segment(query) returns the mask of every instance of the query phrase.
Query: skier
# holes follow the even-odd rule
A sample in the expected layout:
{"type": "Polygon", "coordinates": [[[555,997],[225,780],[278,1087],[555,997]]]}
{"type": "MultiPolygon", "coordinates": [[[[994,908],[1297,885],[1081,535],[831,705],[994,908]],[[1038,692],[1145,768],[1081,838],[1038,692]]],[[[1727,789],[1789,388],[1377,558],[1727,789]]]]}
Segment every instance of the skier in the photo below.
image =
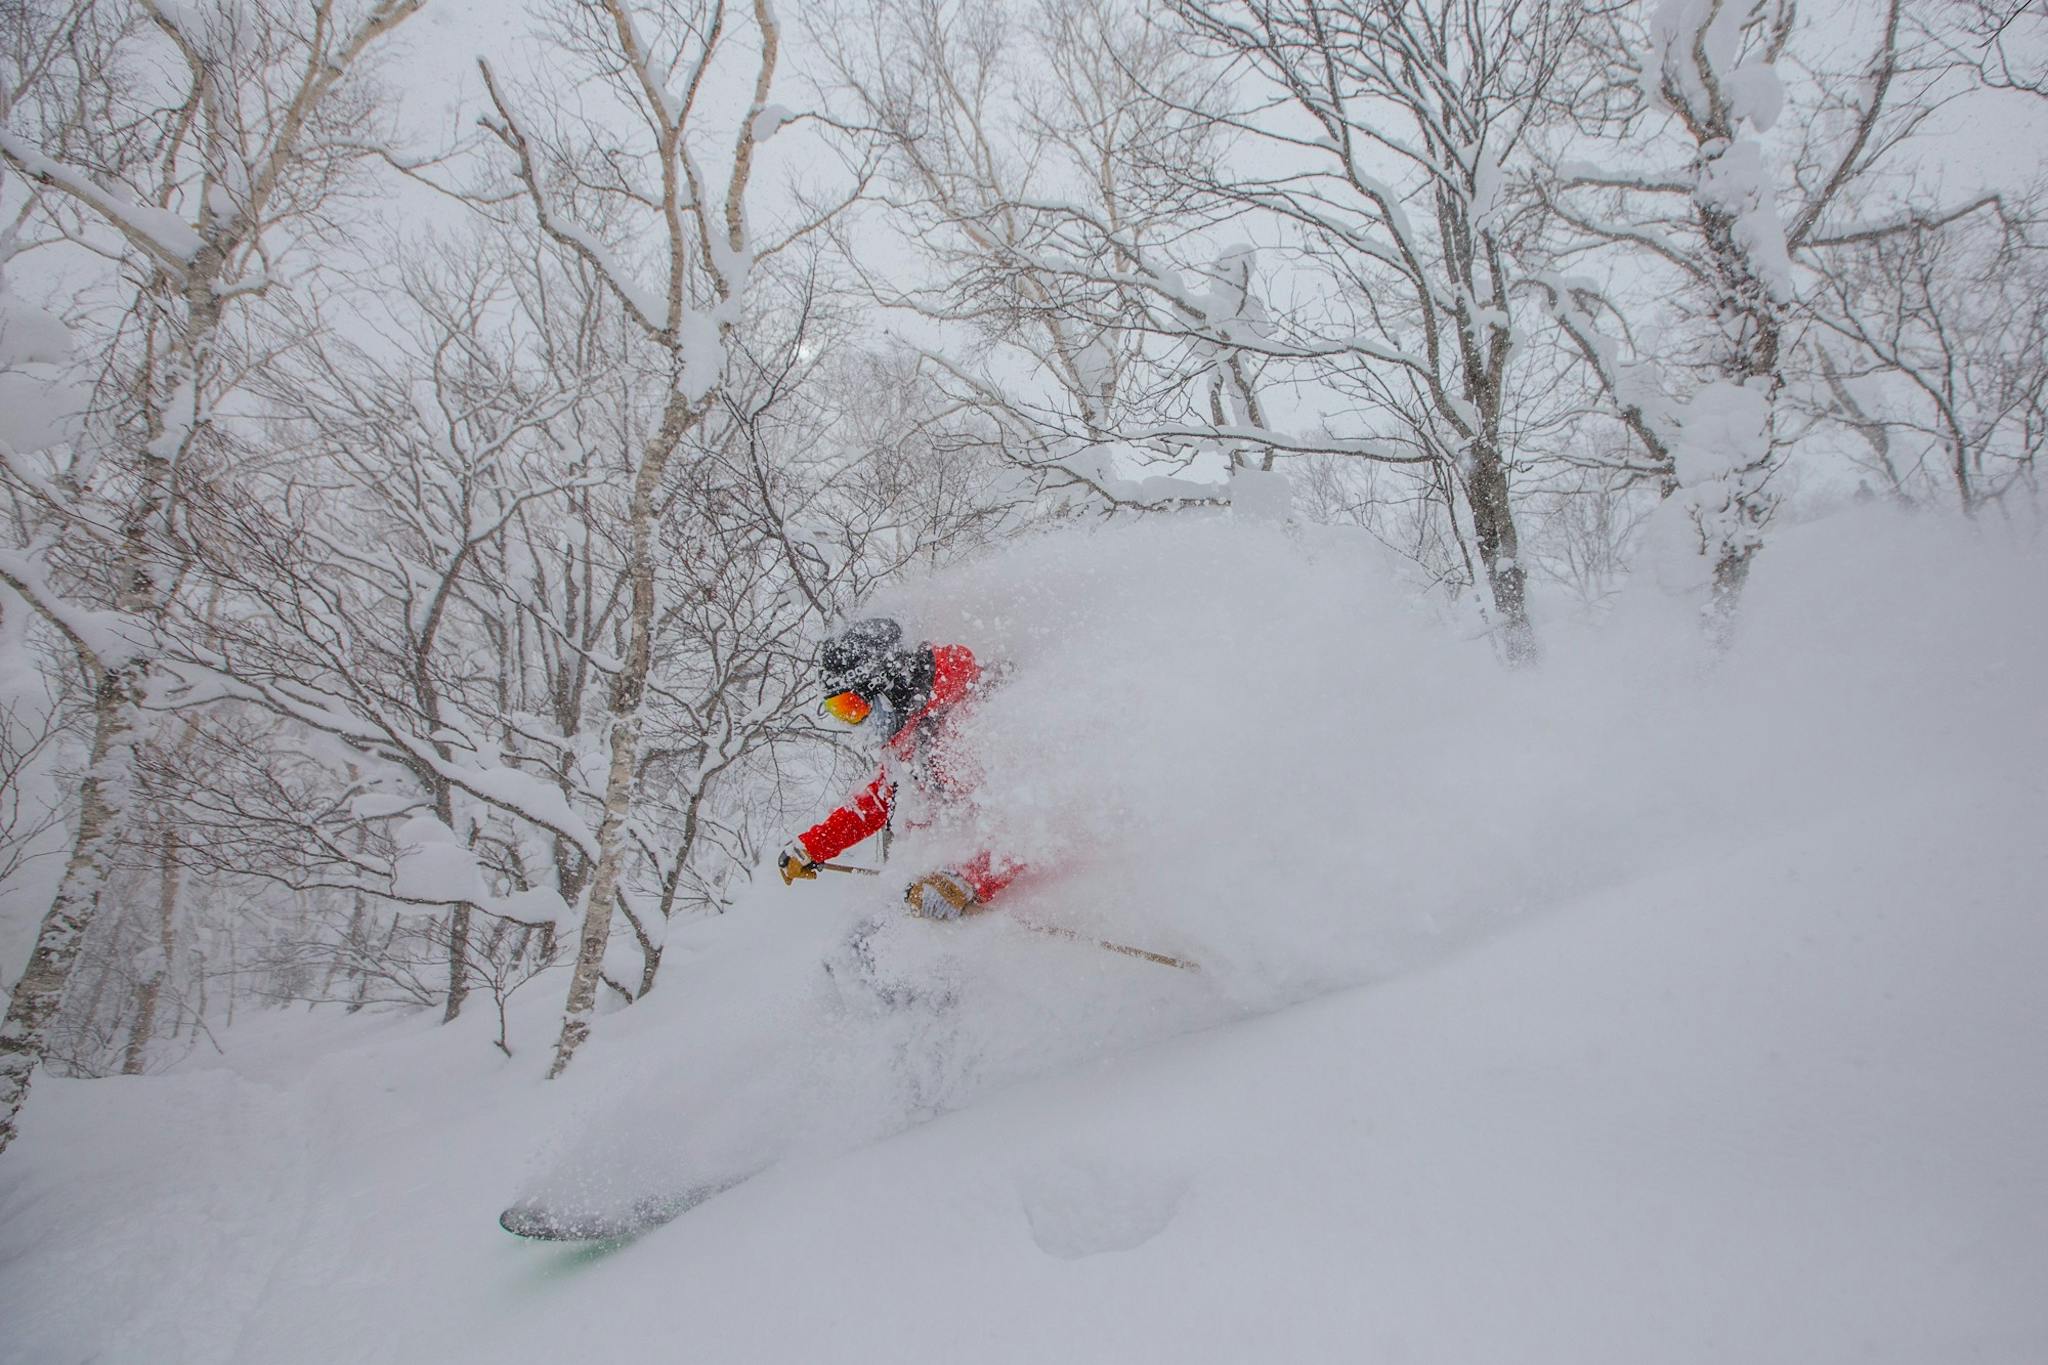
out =
{"type": "MultiPolygon", "coordinates": [[[[889,826],[905,781],[913,804],[904,812],[907,828],[926,827],[970,797],[969,774],[950,744],[954,722],[985,683],[984,671],[966,646],[921,644],[913,649],[901,649],[902,629],[893,619],[871,618],[852,623],[824,646],[820,661],[826,714],[856,727],[878,712],[893,728],[875,778],[817,824],[791,841],[777,860],[785,884],[817,877],[816,867],[889,826]]],[[[914,914],[948,920],[983,909],[1024,869],[984,851],[957,867],[931,871],[909,883],[904,897],[914,914]]]]}

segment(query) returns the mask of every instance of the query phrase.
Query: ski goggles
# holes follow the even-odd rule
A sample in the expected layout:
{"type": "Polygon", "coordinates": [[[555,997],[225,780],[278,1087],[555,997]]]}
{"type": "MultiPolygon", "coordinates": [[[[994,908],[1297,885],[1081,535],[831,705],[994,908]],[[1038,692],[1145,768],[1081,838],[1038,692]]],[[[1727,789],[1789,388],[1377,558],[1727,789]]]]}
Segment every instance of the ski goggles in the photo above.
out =
{"type": "Polygon", "coordinates": [[[851,726],[857,726],[871,713],[872,705],[858,693],[850,690],[844,690],[826,696],[821,704],[822,710],[831,717],[851,726]]]}

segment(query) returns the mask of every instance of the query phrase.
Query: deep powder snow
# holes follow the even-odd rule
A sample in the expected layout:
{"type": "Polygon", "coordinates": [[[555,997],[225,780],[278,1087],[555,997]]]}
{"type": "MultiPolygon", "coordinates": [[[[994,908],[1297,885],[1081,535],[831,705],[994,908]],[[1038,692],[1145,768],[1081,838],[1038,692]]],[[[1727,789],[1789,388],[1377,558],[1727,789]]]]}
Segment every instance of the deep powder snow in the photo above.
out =
{"type": "Polygon", "coordinates": [[[676,927],[659,991],[602,1026],[565,1081],[540,1082],[557,985],[538,981],[519,997],[512,1061],[493,1061],[484,1022],[267,1014],[161,1077],[39,1084],[20,1141],[0,1166],[0,1353],[13,1360],[785,1360],[2033,1361],[2048,1357],[2048,1005],[2040,816],[2048,766],[2044,552],[1931,520],[1870,513],[1787,531],[1759,563],[1735,651],[1712,665],[1649,588],[1599,630],[1553,627],[1544,668],[1514,676],[1413,601],[1372,546],[1334,533],[1208,519],[1043,537],[877,602],[928,638],[962,640],[1011,671],[967,729],[985,785],[969,827],[898,842],[887,876],[784,887],[767,875],[722,919],[676,927]],[[593,1255],[512,1242],[491,1221],[517,1195],[611,1199],[756,1171],[759,1175],[629,1246],[593,1255]],[[1001,912],[955,926],[889,914],[901,876],[973,846],[999,846],[1035,868],[1001,912]],[[1199,959],[1190,975],[1029,931],[1026,920],[1199,959]]]}

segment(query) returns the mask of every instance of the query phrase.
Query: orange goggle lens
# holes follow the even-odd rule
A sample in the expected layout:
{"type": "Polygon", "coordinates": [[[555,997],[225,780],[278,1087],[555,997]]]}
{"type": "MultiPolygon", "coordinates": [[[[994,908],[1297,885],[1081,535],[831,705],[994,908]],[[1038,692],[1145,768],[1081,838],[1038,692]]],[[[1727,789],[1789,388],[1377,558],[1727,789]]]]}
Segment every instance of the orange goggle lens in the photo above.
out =
{"type": "Polygon", "coordinates": [[[842,691],[826,697],[822,704],[823,710],[832,717],[849,725],[859,725],[872,711],[871,704],[857,693],[850,691],[842,691]]]}

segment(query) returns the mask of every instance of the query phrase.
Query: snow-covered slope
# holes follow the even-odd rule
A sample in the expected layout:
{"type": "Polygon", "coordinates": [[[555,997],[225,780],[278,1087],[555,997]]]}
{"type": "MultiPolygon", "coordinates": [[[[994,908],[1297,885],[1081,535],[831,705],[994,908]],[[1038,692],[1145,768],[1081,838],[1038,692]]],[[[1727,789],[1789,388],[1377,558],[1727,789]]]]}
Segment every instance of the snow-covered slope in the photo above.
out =
{"type": "Polygon", "coordinates": [[[1863,519],[1790,533],[1760,565],[1737,653],[1709,671],[1643,603],[1516,679],[1406,609],[1369,553],[1276,530],[1204,524],[1045,542],[899,597],[895,610],[1015,661],[1015,676],[980,722],[989,789],[978,834],[1028,854],[1043,871],[1004,914],[953,927],[886,921],[856,954],[847,939],[891,894],[868,879],[756,890],[727,918],[679,931],[657,994],[604,1026],[568,1079],[541,1084],[549,982],[519,997],[513,1060],[489,1061],[486,1023],[265,1014],[173,1075],[38,1085],[22,1138],[0,1167],[0,1356],[26,1361],[803,1360],[2038,1361],[2048,1356],[2048,918],[2041,913],[2048,730],[2044,555],[1934,524],[1863,519]],[[519,1193],[676,1183],[763,1166],[763,1173],[626,1248],[592,1254],[512,1242],[491,1221],[519,1193]],[[1199,977],[1029,933],[1022,917],[1200,957],[1199,977]]]}

